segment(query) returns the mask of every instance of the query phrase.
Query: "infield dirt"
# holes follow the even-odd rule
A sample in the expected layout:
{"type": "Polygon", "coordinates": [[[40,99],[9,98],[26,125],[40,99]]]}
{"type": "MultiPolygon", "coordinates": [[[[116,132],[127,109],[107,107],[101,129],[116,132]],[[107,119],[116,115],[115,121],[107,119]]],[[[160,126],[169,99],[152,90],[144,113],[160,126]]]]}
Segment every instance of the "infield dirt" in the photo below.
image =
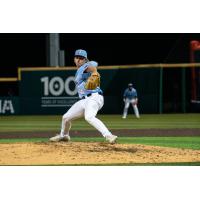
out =
{"type": "Polygon", "coordinates": [[[104,165],[111,164],[116,165],[120,164],[143,163],[161,163],[184,162],[200,162],[200,150],[183,149],[175,148],[162,147],[133,144],[116,144],[112,145],[104,142],[100,143],[101,142],[75,142],[63,143],[65,142],[57,143],[44,142],[32,143],[20,143],[9,144],[5,143],[0,144],[0,165],[85,165],[104,165]]]}

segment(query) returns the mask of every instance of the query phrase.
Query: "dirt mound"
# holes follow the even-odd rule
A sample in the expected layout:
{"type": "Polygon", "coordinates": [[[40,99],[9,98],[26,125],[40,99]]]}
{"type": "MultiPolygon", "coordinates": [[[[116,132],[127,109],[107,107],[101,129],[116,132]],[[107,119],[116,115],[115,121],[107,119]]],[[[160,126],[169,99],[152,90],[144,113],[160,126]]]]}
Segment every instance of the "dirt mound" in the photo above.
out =
{"type": "Polygon", "coordinates": [[[161,147],[141,145],[129,144],[116,144],[112,145],[104,142],[102,143],[71,142],[67,143],[53,143],[47,142],[43,143],[20,143],[8,144],[4,143],[0,144],[0,165],[51,165],[70,164],[74,165],[89,164],[89,165],[96,164],[117,164],[146,163],[185,162],[196,162],[200,161],[200,150],[196,150],[184,149],[161,147]]]}

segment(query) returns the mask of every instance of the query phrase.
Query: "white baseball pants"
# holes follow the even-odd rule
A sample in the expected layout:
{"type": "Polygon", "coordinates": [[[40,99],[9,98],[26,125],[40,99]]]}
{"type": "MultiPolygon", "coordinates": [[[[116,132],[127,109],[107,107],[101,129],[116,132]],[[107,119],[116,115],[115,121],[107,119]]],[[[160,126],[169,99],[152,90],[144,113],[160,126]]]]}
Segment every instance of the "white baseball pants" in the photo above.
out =
{"type": "Polygon", "coordinates": [[[101,95],[97,93],[94,93],[90,96],[80,100],[74,104],[72,106],[63,116],[62,118],[61,131],[61,136],[69,134],[69,133],[71,126],[71,121],[72,121],[79,118],[84,117],[86,121],[99,131],[104,137],[106,137],[113,134],[111,134],[111,133],[101,121],[97,118],[96,117],[98,111],[103,107],[104,103],[104,97],[101,95]]]}
{"type": "Polygon", "coordinates": [[[123,114],[123,118],[126,118],[127,117],[128,109],[130,105],[130,103],[131,103],[134,110],[134,112],[137,118],[141,117],[139,115],[139,111],[137,105],[136,103],[135,105],[135,101],[137,100],[133,99],[130,99],[126,98],[125,100],[125,104],[123,114]]]}

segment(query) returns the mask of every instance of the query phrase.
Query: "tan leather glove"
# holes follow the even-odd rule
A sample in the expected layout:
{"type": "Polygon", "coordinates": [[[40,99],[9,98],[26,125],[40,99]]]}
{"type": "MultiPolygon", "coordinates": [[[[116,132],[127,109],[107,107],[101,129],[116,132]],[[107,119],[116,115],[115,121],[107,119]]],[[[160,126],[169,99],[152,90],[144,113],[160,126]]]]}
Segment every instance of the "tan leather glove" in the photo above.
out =
{"type": "Polygon", "coordinates": [[[100,86],[100,74],[97,72],[92,73],[91,75],[87,80],[85,85],[85,89],[89,90],[93,90],[100,86]]]}

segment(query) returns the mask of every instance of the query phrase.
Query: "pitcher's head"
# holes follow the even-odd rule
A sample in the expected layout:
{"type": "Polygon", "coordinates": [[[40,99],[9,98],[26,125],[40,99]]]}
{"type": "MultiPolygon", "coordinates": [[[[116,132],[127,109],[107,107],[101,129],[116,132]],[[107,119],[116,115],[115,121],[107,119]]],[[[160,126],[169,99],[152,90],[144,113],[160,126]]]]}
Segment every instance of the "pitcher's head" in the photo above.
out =
{"type": "Polygon", "coordinates": [[[79,49],[75,51],[74,60],[75,65],[78,67],[82,66],[84,63],[88,61],[87,56],[87,52],[85,50],[79,49]]]}

